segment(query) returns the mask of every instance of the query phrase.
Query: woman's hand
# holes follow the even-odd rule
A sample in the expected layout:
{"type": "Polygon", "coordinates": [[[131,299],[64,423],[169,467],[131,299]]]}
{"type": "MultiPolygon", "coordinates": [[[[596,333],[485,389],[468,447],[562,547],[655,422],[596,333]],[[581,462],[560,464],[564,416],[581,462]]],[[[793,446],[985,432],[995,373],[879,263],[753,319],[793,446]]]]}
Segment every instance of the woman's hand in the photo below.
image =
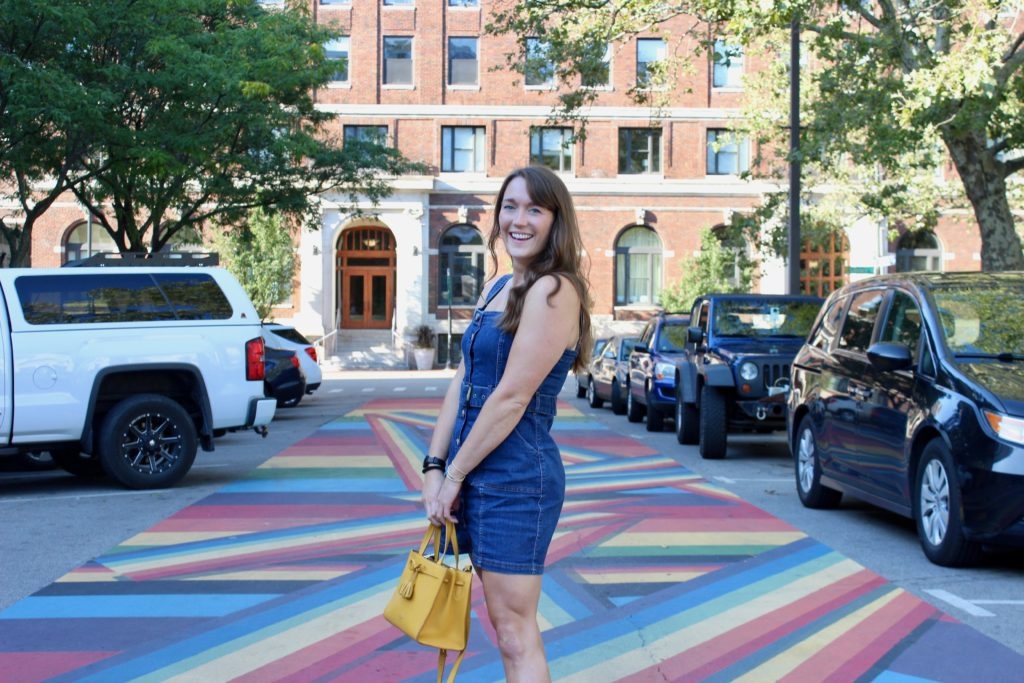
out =
{"type": "Polygon", "coordinates": [[[439,498],[439,494],[445,479],[442,470],[430,470],[425,475],[421,498],[427,518],[432,523],[436,525],[439,519],[443,519],[439,498]]]}
{"type": "Polygon", "coordinates": [[[459,495],[462,484],[446,477],[444,479],[437,496],[436,502],[438,506],[438,518],[430,520],[435,524],[444,525],[447,521],[456,522],[458,521],[454,514],[459,505],[459,495]]]}

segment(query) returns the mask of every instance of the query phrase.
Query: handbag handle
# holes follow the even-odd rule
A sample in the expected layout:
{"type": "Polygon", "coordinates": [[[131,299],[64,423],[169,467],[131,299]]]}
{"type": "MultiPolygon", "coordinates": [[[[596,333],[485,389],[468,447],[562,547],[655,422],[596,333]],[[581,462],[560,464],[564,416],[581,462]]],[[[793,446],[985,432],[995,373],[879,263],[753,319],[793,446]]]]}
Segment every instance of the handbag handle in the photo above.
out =
{"type": "Polygon", "coordinates": [[[425,555],[429,544],[433,540],[434,560],[440,563],[442,554],[448,554],[450,548],[455,558],[455,568],[459,569],[459,551],[456,531],[454,523],[446,520],[444,529],[440,525],[429,524],[419,548],[419,555],[425,555]],[[442,531],[444,531],[445,541],[445,546],[442,553],[440,544],[442,531]]]}

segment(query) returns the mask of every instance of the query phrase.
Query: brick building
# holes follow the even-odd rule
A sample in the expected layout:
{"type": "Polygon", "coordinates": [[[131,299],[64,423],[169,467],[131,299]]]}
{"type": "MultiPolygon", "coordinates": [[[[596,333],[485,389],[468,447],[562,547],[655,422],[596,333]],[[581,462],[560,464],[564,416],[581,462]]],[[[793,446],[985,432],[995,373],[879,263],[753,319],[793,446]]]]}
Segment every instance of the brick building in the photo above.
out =
{"type": "MultiPolygon", "coordinates": [[[[657,112],[634,105],[626,92],[644,80],[648,63],[666,58],[667,45],[655,34],[609,48],[606,72],[587,85],[601,92],[596,105],[588,111],[587,139],[571,143],[572,128],[547,122],[556,97],[544,68],[522,75],[505,69],[505,54],[514,50],[512,39],[485,35],[490,0],[309,0],[316,21],[337,27],[344,36],[324,47],[339,62],[334,81],[315,94],[319,106],[338,115],[336,135],[345,138],[382,135],[407,157],[428,164],[429,174],[396,179],[393,194],[375,207],[361,206],[370,218],[353,215],[344,197],[322,196],[322,230],[302,233],[299,242],[300,273],[290,306],[277,309],[274,314],[313,336],[360,329],[393,330],[396,338],[408,338],[415,325],[428,324],[438,332],[443,365],[448,329],[458,336],[467,324],[481,283],[492,268],[485,250],[495,194],[508,170],[531,163],[545,163],[561,173],[574,197],[590,262],[597,332],[634,327],[658,308],[660,289],[681,277],[681,260],[698,250],[701,230],[725,222],[732,212],[747,210],[786,179],[753,182],[739,179],[755,152],[727,135],[738,115],[744,70],[759,66],[741,55],[724,64],[700,61],[683,86],[664,93],[668,103],[657,112]]],[[[847,238],[805,253],[804,270],[810,285],[827,290],[858,274],[881,272],[905,261],[947,270],[979,268],[977,228],[970,219],[950,222],[929,241],[901,245],[888,239],[886,226],[850,225],[847,238]]],[[[89,231],[78,207],[59,205],[34,237],[33,265],[57,265],[81,253],[89,231]]],[[[787,283],[783,262],[762,259],[756,288],[764,292],[783,292],[787,283]]]]}

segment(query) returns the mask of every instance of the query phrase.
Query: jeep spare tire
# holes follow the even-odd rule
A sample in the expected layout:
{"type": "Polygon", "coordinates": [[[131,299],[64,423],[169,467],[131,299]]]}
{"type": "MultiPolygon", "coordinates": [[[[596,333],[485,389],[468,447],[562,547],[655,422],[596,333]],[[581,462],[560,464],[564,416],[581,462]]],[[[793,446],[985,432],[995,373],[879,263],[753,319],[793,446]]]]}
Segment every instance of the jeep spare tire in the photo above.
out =
{"type": "Polygon", "coordinates": [[[144,394],[126,398],[114,406],[103,420],[99,441],[101,461],[106,472],[124,486],[134,489],[149,489],[170,487],[181,480],[190,469],[196,457],[198,444],[195,426],[190,416],[175,400],[159,394],[144,394]]]}

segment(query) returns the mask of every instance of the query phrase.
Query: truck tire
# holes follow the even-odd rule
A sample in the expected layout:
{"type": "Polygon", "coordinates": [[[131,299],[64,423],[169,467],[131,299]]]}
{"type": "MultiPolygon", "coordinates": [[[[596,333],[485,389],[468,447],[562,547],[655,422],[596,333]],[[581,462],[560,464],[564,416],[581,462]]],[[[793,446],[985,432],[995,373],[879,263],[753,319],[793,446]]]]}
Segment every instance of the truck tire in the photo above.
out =
{"type": "Polygon", "coordinates": [[[190,469],[196,456],[198,443],[195,425],[186,411],[174,400],[158,394],[142,394],[129,397],[116,404],[104,418],[100,432],[99,445],[100,459],[106,472],[125,487],[133,489],[152,489],[169,487],[181,480],[190,469]]]}
{"type": "Polygon", "coordinates": [[[700,404],[699,452],[703,459],[721,459],[725,457],[727,442],[727,424],[726,399],[724,395],[713,387],[705,384],[701,389],[700,404]]]}
{"type": "Polygon", "coordinates": [[[661,432],[664,428],[664,416],[659,408],[655,406],[651,399],[650,390],[646,390],[645,394],[647,406],[647,415],[646,430],[649,432],[661,432]]]}
{"type": "Polygon", "coordinates": [[[675,407],[675,423],[677,442],[683,445],[690,445],[698,443],[699,439],[699,423],[700,415],[696,405],[692,403],[685,402],[681,397],[677,396],[675,407]]]}

